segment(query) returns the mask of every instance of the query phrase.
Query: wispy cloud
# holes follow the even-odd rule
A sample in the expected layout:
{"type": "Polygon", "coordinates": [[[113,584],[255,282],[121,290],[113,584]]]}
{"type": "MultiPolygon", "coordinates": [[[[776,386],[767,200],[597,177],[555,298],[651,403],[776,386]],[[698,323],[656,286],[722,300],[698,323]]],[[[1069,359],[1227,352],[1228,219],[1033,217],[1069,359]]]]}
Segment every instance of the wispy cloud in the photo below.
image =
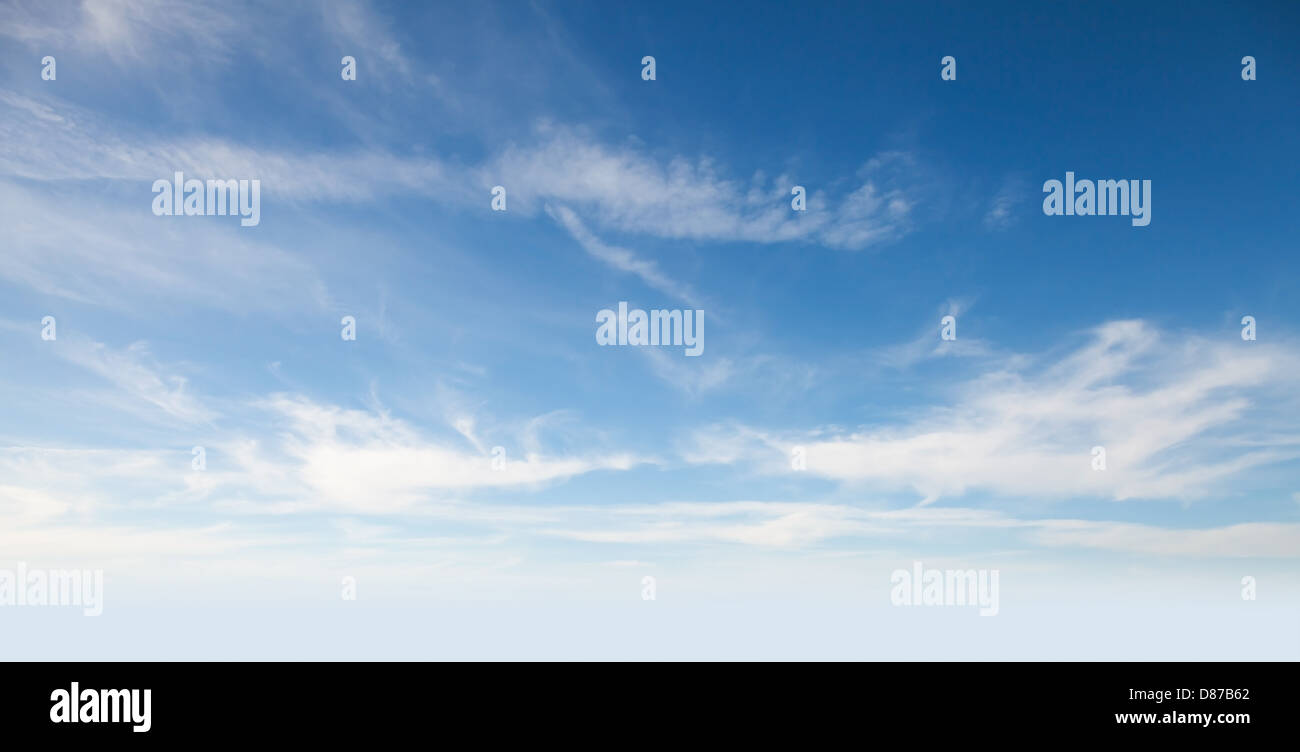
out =
{"type": "MultiPolygon", "coordinates": [[[[319,500],[324,505],[370,512],[388,512],[414,509],[423,501],[440,501],[478,488],[533,487],[600,470],[626,470],[642,460],[629,453],[551,457],[530,453],[517,457],[506,457],[504,468],[493,467],[493,456],[458,448],[452,444],[427,437],[408,422],[386,415],[317,404],[304,398],[285,395],[269,399],[259,406],[278,416],[286,429],[274,444],[250,445],[234,459],[250,473],[235,472],[220,481],[235,488],[252,480],[255,491],[257,477],[276,477],[298,483],[299,495],[319,500]],[[273,473],[266,472],[268,457],[274,457],[273,473]]],[[[464,434],[473,427],[462,421],[459,433],[464,434]]]]}
{"type": "Polygon", "coordinates": [[[709,542],[784,549],[816,548],[833,541],[866,541],[875,548],[890,549],[921,533],[939,533],[951,538],[956,530],[998,530],[1012,546],[1065,547],[1173,557],[1300,557],[1300,523],[1247,523],[1196,529],[1063,518],[1018,518],[987,510],[956,508],[871,509],[844,504],[737,501],[721,503],[679,502],[618,508],[603,516],[571,514],[570,519],[587,523],[585,528],[548,528],[545,534],[594,543],[683,545],[709,542]]]}
{"type": "Polygon", "coordinates": [[[909,230],[913,200],[907,193],[907,155],[890,152],[872,159],[859,171],[860,184],[838,199],[812,186],[805,213],[791,209],[791,190],[796,181],[785,176],[770,180],[757,173],[748,182],[726,177],[711,159],[678,156],[662,161],[631,145],[613,146],[597,142],[575,129],[544,125],[538,129],[536,145],[511,145],[484,170],[484,183],[508,185],[512,198],[528,211],[551,202],[575,208],[604,228],[661,238],[735,242],[773,243],[799,241],[823,244],[835,248],[857,250],[900,237],[909,230]]]}
{"type": "MultiPolygon", "coordinates": [[[[463,170],[446,166],[438,160],[397,154],[379,148],[357,148],[329,153],[262,148],[216,136],[177,137],[143,132],[59,100],[40,101],[16,92],[0,90],[0,111],[5,115],[0,146],[0,174],[36,181],[114,180],[151,182],[158,179],[170,180],[176,170],[198,179],[238,177],[260,179],[265,193],[293,202],[360,202],[393,195],[413,193],[468,203],[470,189],[463,170]]],[[[151,197],[146,184],[140,203],[147,209],[151,197]]]]}
{"type": "Polygon", "coordinates": [[[986,228],[993,230],[1004,230],[1015,224],[1017,219],[1015,212],[1015,207],[1023,198],[1025,191],[1024,181],[1018,178],[1007,178],[990,202],[983,221],[986,228]]]}
{"type": "Polygon", "coordinates": [[[6,249],[6,263],[0,266],[0,277],[44,294],[119,309],[136,304],[144,293],[163,299],[245,312],[292,308],[320,310],[329,298],[326,287],[312,266],[296,255],[231,226],[208,222],[172,223],[149,212],[145,193],[135,210],[123,212],[118,205],[75,193],[53,194],[0,179],[0,221],[14,230],[6,249]]]}
{"type": "Polygon", "coordinates": [[[204,405],[188,388],[188,379],[176,373],[165,374],[160,365],[153,361],[146,342],[137,342],[121,350],[80,338],[65,338],[52,351],[59,356],[98,375],[129,395],[153,406],[167,415],[185,423],[206,423],[217,417],[217,413],[204,405]]]}
{"type": "Polygon", "coordinates": [[[44,3],[19,0],[0,9],[0,34],[30,44],[90,49],[118,62],[137,61],[166,47],[183,46],[189,53],[209,58],[223,59],[229,54],[231,39],[241,32],[237,10],[249,10],[253,7],[243,3],[207,7],[174,0],[83,0],[79,3],[44,3]]]}
{"type": "Polygon", "coordinates": [[[868,354],[871,361],[894,369],[905,370],[931,358],[965,358],[986,357],[994,354],[991,345],[985,340],[961,335],[958,329],[956,339],[944,340],[941,336],[944,318],[951,315],[956,320],[954,327],[961,325],[961,317],[970,306],[969,301],[953,299],[945,302],[929,326],[923,327],[912,341],[880,348],[868,354]]]}
{"type": "MultiPolygon", "coordinates": [[[[1300,435],[1286,431],[1260,438],[1259,390],[1266,390],[1271,399],[1284,399],[1286,375],[1295,369],[1295,355],[1281,347],[1244,348],[1192,338],[1166,343],[1159,331],[1139,321],[1119,321],[1094,329],[1085,345],[1031,371],[990,371],[955,388],[958,401],[898,424],[846,433],[831,430],[798,436],[785,432],[716,429],[699,437],[700,444],[733,446],[724,456],[748,459],[770,472],[788,471],[792,447],[805,447],[808,474],[843,481],[915,490],[925,503],[979,489],[1004,494],[1062,499],[1079,495],[1109,498],[1197,498],[1213,484],[1256,466],[1300,457],[1300,435]],[[1096,445],[1106,449],[1106,469],[1093,469],[1091,450],[1096,445]]],[[[717,453],[701,452],[691,456],[707,458],[717,453]]],[[[1275,414],[1280,403],[1269,403],[1275,414]]]]}
{"type": "Polygon", "coordinates": [[[617,270],[634,274],[651,288],[684,301],[693,306],[700,305],[698,295],[689,286],[671,278],[660,270],[655,262],[643,259],[628,249],[607,245],[592,234],[575,214],[565,206],[545,207],[548,214],[565,228],[588,254],[617,270]]]}
{"type": "Polygon", "coordinates": [[[152,182],[180,170],[192,177],[231,176],[258,177],[266,194],[292,202],[362,202],[384,197],[416,194],[463,209],[486,206],[487,189],[498,183],[507,187],[511,209],[529,215],[548,210],[595,257],[668,286],[669,281],[629,251],[602,243],[577,216],[589,216],[600,228],[657,238],[754,243],[805,242],[854,251],[898,238],[910,231],[914,199],[905,186],[911,157],[891,152],[871,160],[859,171],[859,185],[836,200],[825,190],[812,189],[805,213],[790,208],[792,180],[784,177],[769,181],[758,174],[747,183],[725,178],[711,160],[676,157],[663,162],[631,146],[614,147],[595,141],[576,130],[547,125],[538,129],[534,144],[510,146],[478,165],[369,148],[329,154],[263,149],[211,136],[175,138],[129,134],[98,116],[62,102],[56,106],[15,92],[0,91],[0,106],[9,122],[0,141],[0,174],[40,181],[108,179],[152,182]]]}

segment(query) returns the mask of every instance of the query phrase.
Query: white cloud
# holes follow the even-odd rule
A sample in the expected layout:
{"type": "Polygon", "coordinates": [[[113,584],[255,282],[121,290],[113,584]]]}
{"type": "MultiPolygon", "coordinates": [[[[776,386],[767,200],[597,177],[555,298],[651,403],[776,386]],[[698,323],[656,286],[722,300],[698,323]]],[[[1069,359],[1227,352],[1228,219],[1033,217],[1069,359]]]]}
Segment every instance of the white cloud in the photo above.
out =
{"type": "Polygon", "coordinates": [[[392,77],[411,78],[414,73],[414,66],[402,50],[392,31],[390,24],[361,2],[333,2],[318,6],[325,31],[340,49],[364,62],[369,69],[366,74],[381,82],[388,80],[392,77]]]}
{"type": "Polygon", "coordinates": [[[11,229],[0,277],[46,294],[113,308],[134,307],[144,294],[242,312],[272,310],[287,307],[318,309],[329,297],[313,267],[286,251],[240,231],[237,220],[232,226],[211,222],[169,222],[173,217],[154,217],[150,212],[148,186],[143,186],[137,210],[124,212],[98,201],[64,193],[56,195],[0,179],[0,223],[11,229]]]}
{"type": "Polygon", "coordinates": [[[660,271],[655,262],[640,258],[632,251],[619,247],[609,246],[593,235],[573,212],[565,206],[552,207],[548,205],[544,210],[567,230],[589,255],[618,270],[635,274],[649,287],[684,301],[693,306],[700,305],[698,295],[687,285],[677,281],[660,271]]]}
{"type": "Polygon", "coordinates": [[[615,508],[600,516],[570,514],[567,520],[586,522],[585,527],[547,528],[547,534],[579,541],[610,544],[673,544],[728,543],[769,548],[803,549],[834,540],[855,539],[875,540],[876,545],[897,548],[925,533],[938,533],[950,540],[955,529],[1001,530],[1011,542],[1049,548],[1070,547],[1170,557],[1300,557],[1300,524],[1262,522],[1193,529],[1078,519],[1028,519],[1012,517],[994,511],[964,508],[915,508],[892,510],[870,509],[840,504],[739,501],[715,503],[678,502],[615,508]],[[620,518],[632,519],[636,524],[621,523],[620,518]]]}
{"type": "MultiPolygon", "coordinates": [[[[486,208],[489,187],[499,184],[507,187],[511,209],[531,216],[553,203],[551,214],[594,256],[675,295],[690,296],[692,292],[628,250],[602,243],[578,217],[587,215],[602,228],[658,238],[759,243],[802,241],[855,251],[906,235],[916,199],[908,194],[909,156],[891,153],[873,159],[859,171],[857,186],[836,201],[824,190],[811,190],[807,212],[794,212],[789,204],[792,181],[784,176],[770,181],[758,174],[746,183],[725,178],[710,160],[675,157],[663,162],[630,146],[612,148],[570,129],[543,125],[531,145],[512,145],[480,165],[461,165],[446,159],[397,154],[371,147],[340,153],[291,152],[259,148],[204,135],[172,139],[131,132],[73,104],[55,100],[41,101],[10,91],[0,91],[0,174],[36,181],[108,179],[147,182],[170,178],[176,170],[197,178],[259,178],[264,194],[287,202],[366,202],[393,196],[419,195],[462,208],[486,208]]],[[[141,206],[148,206],[153,195],[141,193],[141,206]]]]}
{"type": "Polygon", "coordinates": [[[1300,558],[1300,524],[1284,523],[1243,523],[1208,529],[1170,529],[1151,525],[1073,520],[1044,521],[1033,537],[1038,544],[1049,546],[1071,546],[1165,556],[1252,557],[1300,558]]]}
{"type": "Polygon", "coordinates": [[[299,484],[298,497],[317,499],[324,505],[370,512],[389,512],[412,509],[427,501],[440,501],[446,493],[462,493],[481,488],[534,487],[600,470],[626,470],[641,460],[627,453],[550,457],[530,452],[521,457],[507,457],[504,469],[494,469],[490,455],[471,453],[426,437],[407,422],[386,415],[319,405],[302,397],[278,396],[260,404],[286,427],[274,446],[250,446],[235,458],[238,465],[257,474],[252,479],[237,471],[223,480],[238,484],[258,477],[278,479],[270,489],[279,494],[283,483],[299,484]]]}
{"type": "MultiPolygon", "coordinates": [[[[240,11],[248,18],[248,12],[257,9],[242,3],[208,6],[176,0],[83,0],[79,3],[16,2],[0,9],[0,34],[29,44],[50,47],[73,47],[101,53],[118,62],[138,61],[165,48],[184,48],[191,57],[220,60],[229,55],[231,42],[241,32],[240,11]]],[[[247,33],[246,22],[241,30],[247,33]]]]}
{"type": "Polygon", "coordinates": [[[573,129],[545,125],[539,128],[537,144],[510,147],[483,170],[479,183],[507,185],[512,201],[532,212],[547,202],[573,207],[605,228],[661,238],[766,243],[802,240],[855,251],[906,234],[914,200],[906,190],[908,156],[889,152],[870,161],[859,173],[860,184],[837,201],[824,190],[810,190],[807,212],[795,212],[790,205],[793,180],[785,175],[769,181],[757,173],[748,183],[726,178],[712,160],[675,157],[661,161],[631,146],[615,147],[601,144],[573,129]]]}
{"type": "Polygon", "coordinates": [[[988,341],[962,334],[962,316],[969,307],[969,301],[953,299],[946,301],[929,323],[921,329],[912,341],[882,348],[870,353],[871,362],[904,371],[928,359],[945,357],[962,358],[987,357],[993,355],[993,350],[988,341]],[[957,318],[957,338],[952,340],[941,339],[942,318],[949,315],[957,318]]]}
{"type": "Polygon", "coordinates": [[[154,406],[167,415],[186,423],[199,423],[211,421],[218,415],[187,390],[188,379],[176,373],[164,373],[159,365],[153,361],[146,343],[137,342],[119,351],[103,344],[82,339],[64,337],[53,350],[59,356],[100,376],[131,396],[154,406]]]}
{"type": "Polygon", "coordinates": [[[171,180],[177,170],[190,179],[259,179],[264,196],[291,202],[363,202],[396,195],[418,194],[468,204],[472,196],[464,171],[443,165],[440,161],[369,148],[340,153],[293,152],[276,149],[261,149],[220,138],[203,136],[172,138],[141,134],[67,102],[57,100],[41,101],[10,91],[0,91],[0,174],[36,181],[56,181],[104,179],[142,182],[139,204],[148,213],[153,196],[149,189],[155,179],[171,180]]]}
{"type": "Polygon", "coordinates": [[[1009,179],[1003,183],[1002,188],[995,194],[983,219],[985,227],[992,230],[1000,230],[1005,229],[1015,224],[1017,218],[1013,212],[1019,195],[1023,190],[1023,183],[1017,179],[1009,179]]]}
{"type": "Polygon", "coordinates": [[[685,357],[678,349],[637,348],[648,362],[656,377],[687,394],[696,396],[726,385],[736,372],[736,365],[730,358],[708,353],[701,357],[685,357]]]}
{"type": "Polygon", "coordinates": [[[1285,379],[1297,367],[1294,354],[1282,346],[1249,348],[1189,336],[1162,343],[1162,334],[1140,321],[1121,321],[1096,328],[1085,345],[1034,371],[994,370],[955,386],[957,401],[890,426],[853,431],[827,430],[802,434],[716,427],[698,435],[696,457],[716,456],[754,462],[765,472],[787,472],[792,447],[805,447],[808,474],[887,490],[912,489],[926,503],[978,489],[1021,497],[1194,498],[1205,495],[1211,485],[1253,467],[1300,456],[1294,427],[1256,439],[1253,434],[1268,416],[1294,415],[1294,404],[1286,402],[1285,379]],[[1106,470],[1092,469],[1092,447],[1106,448],[1106,470]]]}

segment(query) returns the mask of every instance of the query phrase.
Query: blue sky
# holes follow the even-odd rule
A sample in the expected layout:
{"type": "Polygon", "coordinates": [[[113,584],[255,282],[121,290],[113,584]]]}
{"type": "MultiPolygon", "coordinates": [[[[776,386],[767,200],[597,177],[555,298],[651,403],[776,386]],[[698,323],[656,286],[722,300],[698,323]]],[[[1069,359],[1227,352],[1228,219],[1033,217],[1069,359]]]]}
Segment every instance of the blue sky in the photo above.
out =
{"type": "Polygon", "coordinates": [[[1300,355],[1295,326],[1298,9],[1288,3],[1075,5],[920,3],[728,6],[696,3],[226,3],[206,9],[168,0],[0,4],[0,484],[0,562],[105,570],[106,615],[91,619],[54,609],[0,612],[28,642],[21,655],[103,657],[406,657],[1291,658],[1297,653],[1300,535],[1300,355]],[[918,560],[938,566],[1000,570],[1001,614],[890,607],[890,572],[918,560]],[[705,310],[705,350],[597,346],[595,314],[623,300],[632,307],[705,310]],[[1151,224],[1134,228],[1126,217],[1046,217],[1041,186],[1070,170],[1080,178],[1151,180],[1151,224]],[[260,179],[261,224],[221,216],[154,216],[151,185],[179,171],[199,179],[260,179]],[[359,599],[340,603],[340,578],[357,578],[359,599]],[[1260,580],[1258,601],[1240,597],[1243,576],[1260,580]],[[793,185],[807,188],[807,212],[791,210],[793,185]],[[956,57],[957,80],[940,79],[942,56],[956,57]],[[939,339],[945,315],[957,318],[957,340],[939,339]],[[340,338],[342,316],[356,317],[356,341],[340,338]],[[339,76],[343,55],[356,57],[356,81],[339,76]],[[495,185],[507,188],[507,211],[490,208],[495,185]],[[1257,80],[1241,79],[1244,55],[1257,59],[1257,80]],[[56,317],[57,339],[41,339],[43,316],[56,317]],[[57,58],[56,80],[41,78],[43,56],[57,58]],[[1256,317],[1257,340],[1240,337],[1245,315],[1256,317]],[[1107,469],[1092,469],[1092,447],[1106,447],[1107,469]],[[657,599],[642,600],[644,576],[656,578],[657,599]],[[656,79],[642,79],[644,55],[655,56],[656,79]],[[192,447],[205,448],[206,468],[192,469],[192,447]]]}

